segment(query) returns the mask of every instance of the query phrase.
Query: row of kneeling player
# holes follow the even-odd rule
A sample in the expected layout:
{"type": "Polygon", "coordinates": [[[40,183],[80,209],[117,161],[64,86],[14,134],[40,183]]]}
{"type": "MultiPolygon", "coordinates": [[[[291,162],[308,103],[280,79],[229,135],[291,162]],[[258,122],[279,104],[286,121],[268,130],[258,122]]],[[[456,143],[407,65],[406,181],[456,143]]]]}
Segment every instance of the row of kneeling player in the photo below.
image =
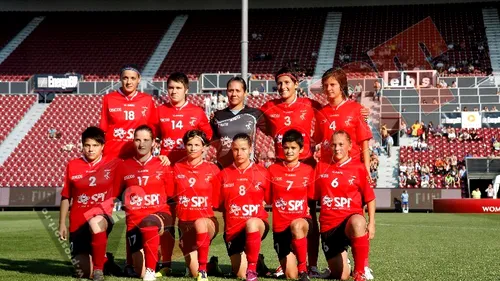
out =
{"type": "Polygon", "coordinates": [[[365,271],[369,250],[369,241],[375,235],[375,195],[369,184],[369,176],[364,165],[359,161],[353,161],[349,155],[352,145],[349,134],[341,130],[334,132],[330,140],[333,155],[331,161],[318,163],[314,169],[298,160],[304,148],[304,138],[299,131],[292,129],[285,132],[282,139],[283,160],[266,169],[251,162],[252,138],[244,133],[236,134],[232,140],[231,151],[234,162],[221,171],[216,165],[202,160],[209,143],[205,132],[191,129],[183,136],[186,158],[172,167],[157,157],[153,157],[154,134],[152,128],[141,124],[133,133],[135,156],[126,160],[104,157],[102,153],[105,145],[104,132],[97,127],[90,127],[82,134],[83,156],[68,163],[62,195],[59,232],[62,239],[68,238],[66,219],[71,204],[69,235],[72,253],[82,277],[91,277],[95,280],[103,280],[107,262],[106,251],[107,239],[113,225],[111,217],[114,199],[120,197],[126,211],[127,244],[132,254],[133,269],[137,275],[145,280],[155,280],[160,236],[169,235],[175,223],[171,212],[177,213],[181,249],[190,273],[200,281],[209,280],[206,273],[210,244],[219,231],[219,224],[214,215],[214,210],[222,211],[224,219],[224,238],[234,275],[252,281],[257,280],[256,270],[261,243],[269,231],[268,215],[265,209],[266,203],[272,205],[274,247],[287,278],[309,279],[306,263],[308,246],[306,238],[312,222],[307,202],[319,199],[321,207],[319,219],[322,245],[332,277],[347,280],[351,274],[347,260],[347,248],[351,245],[354,259],[353,277],[357,280],[366,280],[365,271]],[[368,206],[368,224],[363,214],[363,204],[368,206]],[[166,202],[171,198],[177,202],[175,210],[166,202]]]}

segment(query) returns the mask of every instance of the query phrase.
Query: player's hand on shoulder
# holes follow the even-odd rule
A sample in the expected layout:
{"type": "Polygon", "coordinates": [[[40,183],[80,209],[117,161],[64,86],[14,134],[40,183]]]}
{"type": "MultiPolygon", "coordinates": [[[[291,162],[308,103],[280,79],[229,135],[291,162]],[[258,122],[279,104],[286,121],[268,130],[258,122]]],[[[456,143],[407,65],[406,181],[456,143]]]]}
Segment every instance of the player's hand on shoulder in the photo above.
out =
{"type": "Polygon", "coordinates": [[[367,238],[370,240],[374,238],[375,236],[375,223],[369,222],[371,223],[368,223],[367,229],[369,237],[367,238]]]}
{"type": "Polygon", "coordinates": [[[168,157],[164,155],[159,155],[158,158],[159,159],[162,166],[170,166],[171,163],[168,157]]]}
{"type": "Polygon", "coordinates": [[[65,224],[66,223],[62,223],[61,225],[60,223],[59,230],[59,238],[62,240],[66,240],[68,235],[67,234],[67,228],[65,224]]]}

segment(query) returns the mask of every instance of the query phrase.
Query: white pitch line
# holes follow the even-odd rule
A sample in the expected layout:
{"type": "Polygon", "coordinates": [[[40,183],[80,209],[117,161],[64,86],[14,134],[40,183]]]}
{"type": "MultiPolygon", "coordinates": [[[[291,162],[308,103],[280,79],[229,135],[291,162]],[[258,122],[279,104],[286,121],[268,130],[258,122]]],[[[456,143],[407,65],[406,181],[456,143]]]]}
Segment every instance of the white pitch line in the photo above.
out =
{"type": "Polygon", "coordinates": [[[399,227],[405,227],[426,228],[433,228],[448,229],[452,229],[473,230],[487,230],[498,231],[499,227],[495,228],[481,227],[472,227],[454,226],[450,226],[430,225],[420,225],[422,224],[416,225],[412,225],[408,224],[408,225],[397,224],[377,223],[376,222],[376,226],[380,226],[399,227]]]}

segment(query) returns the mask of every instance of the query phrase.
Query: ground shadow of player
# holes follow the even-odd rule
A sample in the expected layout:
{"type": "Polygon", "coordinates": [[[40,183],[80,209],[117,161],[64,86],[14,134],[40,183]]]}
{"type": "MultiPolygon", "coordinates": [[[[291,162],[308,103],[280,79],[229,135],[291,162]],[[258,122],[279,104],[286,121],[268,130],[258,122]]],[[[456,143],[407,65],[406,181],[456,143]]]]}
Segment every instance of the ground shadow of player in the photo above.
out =
{"type": "Polygon", "coordinates": [[[46,275],[55,276],[68,276],[68,266],[71,264],[70,261],[65,261],[53,259],[45,259],[15,260],[0,258],[0,270],[11,271],[22,273],[26,273],[46,275]]]}

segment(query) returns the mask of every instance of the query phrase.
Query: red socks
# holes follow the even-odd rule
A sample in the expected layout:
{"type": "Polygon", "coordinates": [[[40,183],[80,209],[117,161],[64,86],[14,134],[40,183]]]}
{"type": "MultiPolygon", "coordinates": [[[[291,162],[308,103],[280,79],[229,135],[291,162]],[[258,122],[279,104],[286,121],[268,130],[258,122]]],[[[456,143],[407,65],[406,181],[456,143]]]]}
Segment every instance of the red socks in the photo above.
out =
{"type": "Polygon", "coordinates": [[[164,234],[160,237],[161,253],[162,257],[162,263],[164,263],[167,267],[171,267],[170,263],[171,263],[172,256],[175,243],[175,239],[170,232],[169,229],[165,229],[165,230],[164,234]]]}
{"type": "Polygon", "coordinates": [[[94,270],[103,270],[104,265],[106,258],[107,235],[107,233],[105,232],[101,232],[96,234],[91,234],[92,256],[93,266],[94,270]]]}
{"type": "Polygon", "coordinates": [[[208,259],[209,250],[210,242],[210,237],[207,231],[204,233],[198,233],[196,239],[196,243],[198,248],[197,251],[199,266],[199,271],[206,271],[208,259]]]}
{"type": "Polygon", "coordinates": [[[359,237],[351,238],[351,242],[352,250],[354,261],[354,272],[360,272],[364,273],[364,269],[367,264],[366,262],[367,262],[369,254],[369,244],[368,233],[363,236],[359,237]]]}
{"type": "Polygon", "coordinates": [[[246,233],[246,238],[245,251],[248,263],[248,270],[255,271],[256,271],[257,264],[259,256],[260,249],[261,243],[261,236],[259,231],[255,231],[257,232],[246,233]]]}
{"type": "Polygon", "coordinates": [[[151,226],[147,227],[139,228],[142,235],[143,245],[145,260],[145,264],[146,268],[149,268],[155,271],[158,258],[158,250],[160,239],[157,226],[151,226]]]}
{"type": "Polygon", "coordinates": [[[299,273],[302,272],[307,272],[307,265],[306,261],[307,257],[307,237],[304,237],[300,239],[292,239],[292,245],[296,256],[298,261],[298,269],[299,273]]]}

